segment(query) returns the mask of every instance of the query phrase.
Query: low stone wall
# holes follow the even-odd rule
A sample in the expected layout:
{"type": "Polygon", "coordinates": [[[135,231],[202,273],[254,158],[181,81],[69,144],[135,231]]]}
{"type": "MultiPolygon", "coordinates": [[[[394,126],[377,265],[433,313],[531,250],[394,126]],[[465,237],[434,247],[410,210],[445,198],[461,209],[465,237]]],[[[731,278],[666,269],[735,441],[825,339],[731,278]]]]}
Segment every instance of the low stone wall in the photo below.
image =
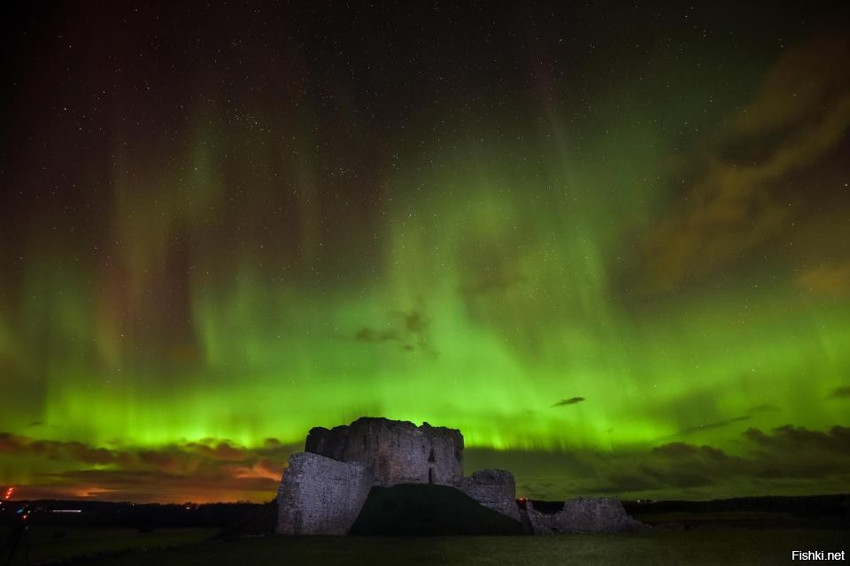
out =
{"type": "Polygon", "coordinates": [[[373,477],[366,464],[359,462],[341,462],[316,454],[306,452],[292,455],[283,476],[277,497],[279,512],[277,530],[278,534],[295,535],[346,535],[358,516],[373,484],[373,477]]]}
{"type": "Polygon", "coordinates": [[[472,476],[463,478],[458,486],[459,490],[476,500],[482,505],[505,515],[515,520],[520,521],[519,510],[516,501],[516,494],[515,479],[509,471],[492,469],[475,471],[472,476]]]}
{"type": "Polygon", "coordinates": [[[581,533],[609,533],[642,530],[650,528],[628,515],[618,498],[580,498],[566,501],[563,509],[553,514],[542,513],[534,509],[532,502],[527,502],[525,511],[532,528],[534,534],[581,533]]]}

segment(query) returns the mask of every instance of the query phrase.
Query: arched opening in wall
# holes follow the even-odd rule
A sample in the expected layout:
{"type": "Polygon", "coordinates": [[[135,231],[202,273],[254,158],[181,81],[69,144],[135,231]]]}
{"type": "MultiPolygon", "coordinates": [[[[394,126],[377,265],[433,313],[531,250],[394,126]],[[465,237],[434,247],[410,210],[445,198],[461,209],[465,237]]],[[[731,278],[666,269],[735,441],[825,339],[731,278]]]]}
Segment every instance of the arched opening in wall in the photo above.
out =
{"type": "Polygon", "coordinates": [[[433,448],[431,448],[428,459],[429,466],[428,473],[428,484],[434,484],[433,478],[435,459],[435,453],[433,448]]]}
{"type": "Polygon", "coordinates": [[[428,482],[429,484],[433,484],[434,483],[433,478],[433,471],[434,473],[433,467],[429,467],[428,474],[428,482]]]}

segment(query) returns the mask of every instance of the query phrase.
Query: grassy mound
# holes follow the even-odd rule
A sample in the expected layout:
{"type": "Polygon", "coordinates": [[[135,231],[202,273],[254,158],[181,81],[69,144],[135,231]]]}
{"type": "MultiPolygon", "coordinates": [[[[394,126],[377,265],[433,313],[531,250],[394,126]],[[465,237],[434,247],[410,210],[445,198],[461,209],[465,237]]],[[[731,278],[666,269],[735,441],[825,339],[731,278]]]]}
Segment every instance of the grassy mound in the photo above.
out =
{"type": "Polygon", "coordinates": [[[495,511],[481,506],[478,502],[453,487],[425,484],[404,484],[387,488],[373,487],[364,506],[350,532],[353,535],[393,535],[416,536],[451,535],[506,535],[523,534],[520,523],[495,511]]]}

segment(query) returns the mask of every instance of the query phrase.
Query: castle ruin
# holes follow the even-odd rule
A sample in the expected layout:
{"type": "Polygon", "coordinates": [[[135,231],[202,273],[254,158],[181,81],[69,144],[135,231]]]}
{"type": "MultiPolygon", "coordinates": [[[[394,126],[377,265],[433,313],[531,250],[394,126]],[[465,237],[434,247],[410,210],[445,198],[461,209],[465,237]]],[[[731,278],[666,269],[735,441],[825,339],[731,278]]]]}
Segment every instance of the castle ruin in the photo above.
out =
{"type": "Polygon", "coordinates": [[[527,532],[538,534],[577,532],[618,532],[642,529],[646,527],[628,516],[619,500],[613,498],[568,500],[558,512],[545,513],[535,509],[531,501],[517,502],[514,476],[506,470],[480,470],[467,477],[463,476],[462,462],[464,443],[460,430],[381,418],[361,418],[350,424],[331,428],[314,427],[307,436],[304,452],[291,455],[278,492],[278,533],[290,535],[346,535],[357,520],[373,487],[390,487],[400,484],[428,484],[452,487],[485,507],[522,524],[527,532]]]}
{"type": "Polygon", "coordinates": [[[318,427],[311,430],[306,439],[305,452],[292,455],[278,491],[279,514],[277,532],[281,534],[346,534],[356,519],[372,486],[389,487],[400,484],[430,484],[454,487],[476,500],[482,505],[519,521],[519,513],[516,505],[514,480],[510,472],[499,470],[484,470],[464,479],[462,465],[464,443],[460,430],[432,426],[427,423],[417,426],[410,422],[375,418],[361,418],[350,424],[329,429],[318,427]]]}

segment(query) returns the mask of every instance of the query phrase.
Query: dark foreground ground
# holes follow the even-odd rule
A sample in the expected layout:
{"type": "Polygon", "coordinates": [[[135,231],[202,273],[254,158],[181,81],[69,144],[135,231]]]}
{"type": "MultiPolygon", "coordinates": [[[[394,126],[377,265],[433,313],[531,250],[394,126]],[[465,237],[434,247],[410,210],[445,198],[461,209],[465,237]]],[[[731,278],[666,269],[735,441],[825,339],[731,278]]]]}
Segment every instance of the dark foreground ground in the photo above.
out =
{"type": "MultiPolygon", "coordinates": [[[[57,501],[0,504],[0,566],[63,564],[82,565],[308,565],[424,565],[471,564],[547,566],[552,565],[766,565],[799,563],[792,551],[839,553],[831,563],[850,561],[850,496],[769,497],[701,502],[672,501],[624,503],[630,515],[653,528],[638,533],[582,535],[507,535],[522,529],[504,530],[486,522],[487,518],[464,507],[463,501],[438,491],[398,487],[378,493],[358,519],[359,532],[377,536],[322,537],[285,537],[266,534],[274,531],[277,517],[277,504],[147,505],[99,502],[57,501]],[[471,528],[489,525],[485,536],[471,528]],[[409,533],[438,535],[409,537],[409,533]]],[[[557,511],[564,503],[534,502],[541,512],[557,511]]]]}
{"type": "Polygon", "coordinates": [[[197,529],[171,529],[147,533],[102,529],[66,533],[61,539],[50,539],[48,533],[30,533],[29,557],[17,552],[12,564],[34,564],[57,563],[81,565],[261,565],[373,565],[390,564],[435,565],[458,564],[521,565],[526,566],[615,564],[634,565],[767,565],[792,563],[792,550],[839,552],[850,550],[850,531],[843,529],[798,529],[710,528],[689,530],[660,530],[638,534],[598,535],[408,537],[291,537],[263,536],[224,541],[198,542],[213,533],[197,529]]]}

